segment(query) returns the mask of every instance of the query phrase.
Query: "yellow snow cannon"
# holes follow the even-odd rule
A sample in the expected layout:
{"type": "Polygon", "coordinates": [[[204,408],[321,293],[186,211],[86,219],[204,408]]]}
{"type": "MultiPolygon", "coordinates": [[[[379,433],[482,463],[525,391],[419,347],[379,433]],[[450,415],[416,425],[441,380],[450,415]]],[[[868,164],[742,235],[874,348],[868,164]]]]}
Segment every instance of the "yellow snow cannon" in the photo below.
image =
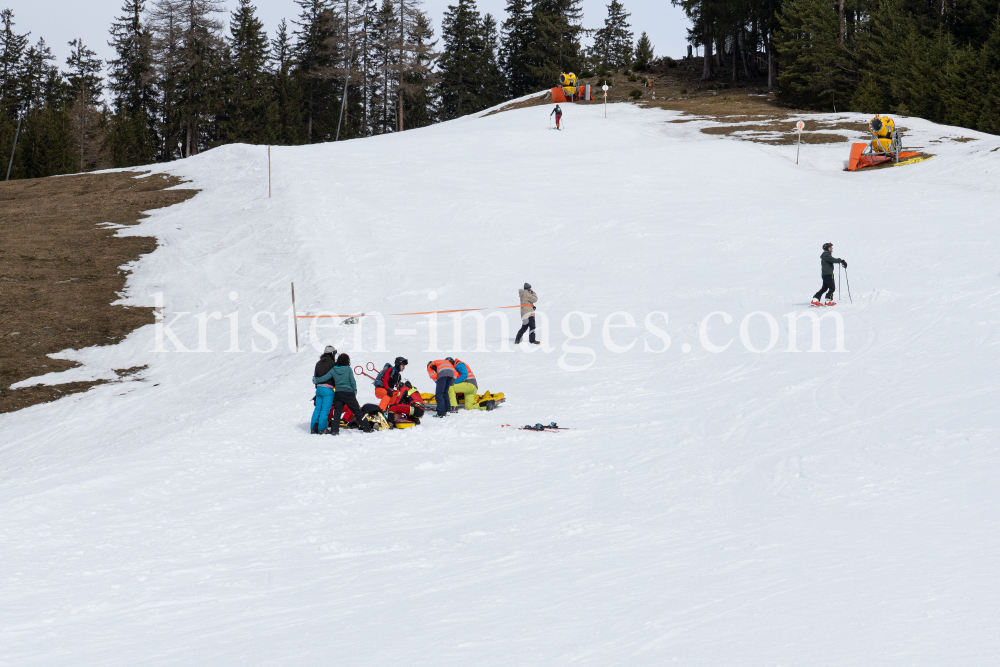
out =
{"type": "Polygon", "coordinates": [[[561,73],[559,77],[559,84],[563,89],[565,95],[577,95],[577,76],[573,73],[561,73]]]}
{"type": "Polygon", "coordinates": [[[869,123],[869,129],[873,137],[871,144],[872,152],[878,154],[883,154],[897,152],[893,150],[894,139],[898,139],[893,119],[887,116],[876,115],[869,123]]]}
{"type": "Polygon", "coordinates": [[[916,152],[902,152],[902,138],[893,121],[889,116],[877,115],[869,121],[868,130],[872,137],[871,141],[867,143],[853,143],[847,169],[853,171],[889,162],[898,163],[901,158],[907,158],[920,155],[916,152]]]}

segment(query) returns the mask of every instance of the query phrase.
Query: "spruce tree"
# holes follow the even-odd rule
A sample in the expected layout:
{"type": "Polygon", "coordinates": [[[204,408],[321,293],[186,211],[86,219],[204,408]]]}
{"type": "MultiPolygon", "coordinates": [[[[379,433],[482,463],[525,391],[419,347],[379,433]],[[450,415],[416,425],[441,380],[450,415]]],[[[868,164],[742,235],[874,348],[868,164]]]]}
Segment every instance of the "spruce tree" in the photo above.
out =
{"type": "Polygon", "coordinates": [[[630,68],[633,51],[632,45],[634,37],[628,22],[629,14],[618,0],[612,0],[607,7],[608,14],[603,28],[599,29],[595,35],[594,46],[594,51],[600,58],[601,64],[613,70],[630,68]]]}
{"type": "Polygon", "coordinates": [[[421,8],[417,0],[399,0],[396,48],[397,53],[395,72],[397,104],[397,130],[401,131],[407,128],[416,126],[408,120],[408,112],[411,105],[417,106],[414,110],[418,118],[425,118],[428,114],[428,109],[424,108],[430,104],[429,91],[435,79],[432,69],[435,58],[433,51],[433,34],[429,20],[421,8]]]}
{"type": "Polygon", "coordinates": [[[147,164],[155,160],[158,143],[156,133],[157,97],[154,81],[154,66],[152,54],[152,33],[141,19],[145,9],[143,0],[126,0],[120,16],[112,23],[110,45],[115,49],[116,57],[109,61],[108,87],[111,93],[113,115],[110,120],[107,137],[107,145],[114,167],[124,167],[147,164]]]}
{"type": "Polygon", "coordinates": [[[500,47],[500,63],[508,86],[509,94],[513,97],[520,97],[534,90],[536,86],[531,72],[528,55],[533,33],[532,14],[528,0],[507,0],[506,10],[507,18],[501,26],[500,47]]]}
{"type": "Polygon", "coordinates": [[[641,35],[636,45],[635,54],[635,69],[639,71],[647,71],[654,57],[654,49],[652,44],[645,31],[641,35]]]}
{"type": "MultiPolygon", "coordinates": [[[[210,146],[219,132],[212,124],[222,105],[222,93],[220,85],[224,77],[224,43],[219,34],[222,24],[215,16],[222,11],[222,0],[156,0],[151,13],[159,52],[164,54],[163,62],[167,69],[161,78],[167,120],[167,131],[178,135],[185,156],[193,155],[210,146]]],[[[172,151],[172,138],[165,140],[165,151],[172,151]]]]}
{"type": "Polygon", "coordinates": [[[71,173],[78,170],[79,165],[72,137],[72,126],[69,108],[72,98],[70,87],[54,64],[55,58],[42,38],[37,44],[29,49],[26,55],[26,75],[31,81],[30,111],[25,118],[18,144],[12,178],[37,178],[71,173]]]}
{"type": "Polygon", "coordinates": [[[157,157],[158,161],[167,161],[184,156],[183,143],[185,136],[181,113],[179,85],[184,69],[181,16],[177,2],[167,2],[155,0],[154,8],[150,15],[150,23],[152,31],[152,49],[159,110],[156,123],[158,144],[157,157]]]}
{"type": "Polygon", "coordinates": [[[232,12],[230,24],[230,65],[228,93],[225,108],[225,128],[224,141],[257,144],[272,144],[277,136],[278,110],[270,84],[271,80],[267,70],[269,55],[269,43],[261,22],[256,15],[256,9],[249,0],[239,0],[236,9],[232,12]]]}
{"type": "Polygon", "coordinates": [[[484,70],[484,46],[482,21],[474,0],[459,0],[456,5],[449,5],[442,22],[443,50],[440,61],[439,87],[442,120],[450,120],[485,108],[482,98],[482,89],[484,70]]]}
{"type": "Polygon", "coordinates": [[[339,96],[333,70],[341,64],[340,54],[330,47],[336,40],[335,15],[329,0],[295,0],[302,9],[299,20],[294,23],[299,27],[294,33],[297,37],[296,50],[296,72],[304,96],[306,123],[306,142],[310,143],[332,140],[339,110],[339,96]]]}
{"type": "Polygon", "coordinates": [[[780,17],[781,31],[776,39],[776,47],[783,70],[777,81],[779,99],[786,103],[802,107],[835,111],[839,102],[841,109],[846,108],[852,89],[848,74],[852,69],[850,55],[839,43],[838,15],[827,0],[786,0],[780,17]]]}
{"type": "Polygon", "coordinates": [[[275,99],[277,111],[277,124],[275,142],[282,145],[296,145],[303,142],[302,104],[302,91],[291,72],[293,65],[293,49],[286,22],[283,18],[278,26],[275,37],[271,42],[271,86],[275,99]]]}
{"type": "Polygon", "coordinates": [[[534,0],[532,11],[532,35],[526,51],[532,88],[550,88],[559,84],[559,73],[580,71],[583,60],[579,38],[582,33],[580,0],[534,0]]]}
{"type": "Polygon", "coordinates": [[[501,68],[499,55],[500,47],[497,22],[491,14],[487,13],[482,19],[482,40],[483,44],[482,65],[482,84],[481,103],[484,109],[498,104],[509,98],[508,85],[501,68]]]}
{"type": "Polygon", "coordinates": [[[383,0],[373,18],[371,29],[371,56],[372,68],[370,74],[372,78],[371,95],[371,127],[373,134],[382,134],[394,131],[397,125],[396,110],[397,104],[396,76],[398,59],[397,42],[398,18],[391,0],[383,0]]]}
{"type": "Polygon", "coordinates": [[[435,44],[430,19],[422,11],[416,18],[409,30],[409,38],[413,46],[413,56],[415,63],[404,75],[404,100],[406,127],[413,128],[428,126],[436,121],[437,111],[435,104],[435,93],[436,75],[433,71],[433,66],[436,62],[437,55],[433,50],[435,44]]]}
{"type": "Polygon", "coordinates": [[[982,101],[976,121],[976,129],[994,134],[1000,134],[1000,17],[993,21],[993,28],[980,53],[980,58],[978,79],[982,90],[982,101]]]}
{"type": "Polygon", "coordinates": [[[102,115],[98,105],[103,88],[103,82],[100,75],[102,68],[102,61],[96,57],[96,53],[85,46],[81,39],[68,42],[72,49],[66,63],[69,69],[64,74],[68,82],[73,99],[71,113],[73,140],[80,172],[105,166],[102,153],[104,134],[102,123],[102,115]]]}
{"type": "Polygon", "coordinates": [[[28,42],[28,34],[18,35],[14,30],[13,12],[9,9],[0,10],[0,110],[13,116],[21,111],[22,103],[20,87],[23,73],[23,58],[28,42]]]}

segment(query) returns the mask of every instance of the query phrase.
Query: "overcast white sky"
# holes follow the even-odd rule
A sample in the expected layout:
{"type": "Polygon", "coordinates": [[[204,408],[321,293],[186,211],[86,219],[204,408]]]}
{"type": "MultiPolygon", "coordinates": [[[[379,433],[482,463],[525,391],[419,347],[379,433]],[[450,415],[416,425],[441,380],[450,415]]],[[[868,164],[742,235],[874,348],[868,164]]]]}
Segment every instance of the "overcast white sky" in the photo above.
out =
{"type": "MultiPolygon", "coordinates": [[[[107,44],[110,24],[123,4],[121,0],[0,0],[0,7],[13,9],[17,33],[31,32],[30,41],[33,45],[42,36],[58,59],[59,68],[64,68],[69,49],[66,42],[79,37],[105,61],[114,53],[107,44]]],[[[682,10],[671,5],[670,0],[622,0],[631,15],[630,22],[637,38],[645,30],[654,44],[656,55],[680,57],[686,53],[686,30],[689,23],[682,10]]],[[[291,24],[298,14],[299,8],[292,0],[258,0],[255,4],[270,36],[283,16],[291,24]]],[[[611,0],[583,0],[584,26],[589,29],[601,27],[606,16],[606,6],[611,0]]],[[[456,0],[425,0],[424,5],[434,23],[435,37],[439,39],[441,18],[448,5],[456,0]]],[[[480,13],[493,13],[500,23],[504,20],[505,0],[477,0],[480,13]]],[[[227,7],[235,6],[235,0],[227,0],[227,7]]]]}

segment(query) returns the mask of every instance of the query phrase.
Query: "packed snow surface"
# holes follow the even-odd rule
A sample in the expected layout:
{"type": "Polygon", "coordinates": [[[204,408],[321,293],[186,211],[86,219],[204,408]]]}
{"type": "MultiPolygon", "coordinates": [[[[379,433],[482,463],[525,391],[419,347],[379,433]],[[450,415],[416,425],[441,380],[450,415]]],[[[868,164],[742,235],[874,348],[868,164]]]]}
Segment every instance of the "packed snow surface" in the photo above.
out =
{"type": "MultiPolygon", "coordinates": [[[[700,133],[708,121],[625,105],[565,106],[566,130],[549,131],[546,106],[451,122],[394,136],[271,150],[272,198],[266,147],[229,146],[163,167],[202,192],[119,233],[157,236],[159,248],[136,263],[122,303],[162,307],[164,329],[147,325],[118,346],[64,352],[81,367],[21,384],[116,377],[112,369],[149,366],[126,380],[0,417],[0,664],[8,665],[852,665],[988,665],[1000,654],[998,351],[1000,269],[997,227],[1000,138],[904,118],[907,144],[937,155],[927,162],[861,173],[844,172],[848,144],[802,146],[770,146],[700,133]],[[407,377],[429,393],[426,362],[451,354],[469,362],[483,388],[509,397],[496,412],[463,412],[404,431],[310,436],[311,373],[322,345],[333,343],[358,365],[408,357],[407,377]],[[514,305],[525,280],[536,288],[543,346],[513,345],[518,309],[488,310],[481,342],[476,317],[467,316],[456,339],[453,315],[393,314],[514,305]],[[845,280],[836,308],[808,309],[820,281],[821,244],[849,262],[851,301],[845,280]],[[344,326],[339,319],[299,320],[300,353],[289,325],[293,281],[299,314],[382,314],[384,349],[378,351],[377,317],[344,326]],[[552,421],[575,430],[542,433],[503,428],[552,421]],[[822,319],[816,352],[809,314],[836,315],[822,319]]],[[[360,402],[374,401],[373,386],[360,376],[360,402]]]]}

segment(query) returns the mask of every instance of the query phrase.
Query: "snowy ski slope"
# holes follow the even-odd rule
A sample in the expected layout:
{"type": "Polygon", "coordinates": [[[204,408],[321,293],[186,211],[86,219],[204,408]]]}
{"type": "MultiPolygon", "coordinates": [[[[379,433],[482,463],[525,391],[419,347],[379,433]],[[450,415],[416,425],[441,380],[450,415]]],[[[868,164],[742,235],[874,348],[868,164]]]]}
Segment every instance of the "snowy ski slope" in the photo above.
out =
{"type": "MultiPolygon", "coordinates": [[[[124,303],[162,306],[176,342],[151,324],[118,346],[65,352],[84,366],[24,383],[115,377],[112,369],[149,364],[138,378],[0,417],[0,665],[928,665],[990,665],[1000,653],[998,351],[1000,312],[997,218],[1000,138],[906,118],[907,142],[938,155],[925,163],[864,173],[843,172],[847,144],[805,146],[797,167],[793,149],[700,134],[707,121],[677,123],[673,113],[612,104],[611,108],[567,106],[565,132],[548,132],[545,106],[341,144],[272,149],[273,198],[267,199],[267,149],[232,145],[166,166],[203,192],[120,233],[158,236],[160,247],[135,265],[124,303]],[[405,431],[309,436],[314,346],[329,343],[350,352],[355,364],[409,357],[408,377],[429,392],[424,364],[460,348],[485,389],[506,392],[509,401],[497,412],[462,413],[405,431]],[[548,325],[541,348],[514,348],[517,309],[486,319],[482,344],[472,316],[456,339],[452,316],[384,316],[384,352],[371,317],[358,327],[300,322],[303,352],[289,350],[289,283],[295,281],[299,313],[399,313],[513,305],[522,282],[533,283],[548,325]],[[853,304],[841,296],[842,352],[833,316],[821,322],[821,352],[813,352],[807,301],[820,284],[819,255],[826,240],[849,264],[853,304]],[[500,428],[542,421],[577,429],[547,434],[500,428]]],[[[362,403],[374,397],[370,383],[359,382],[362,403]]]]}

